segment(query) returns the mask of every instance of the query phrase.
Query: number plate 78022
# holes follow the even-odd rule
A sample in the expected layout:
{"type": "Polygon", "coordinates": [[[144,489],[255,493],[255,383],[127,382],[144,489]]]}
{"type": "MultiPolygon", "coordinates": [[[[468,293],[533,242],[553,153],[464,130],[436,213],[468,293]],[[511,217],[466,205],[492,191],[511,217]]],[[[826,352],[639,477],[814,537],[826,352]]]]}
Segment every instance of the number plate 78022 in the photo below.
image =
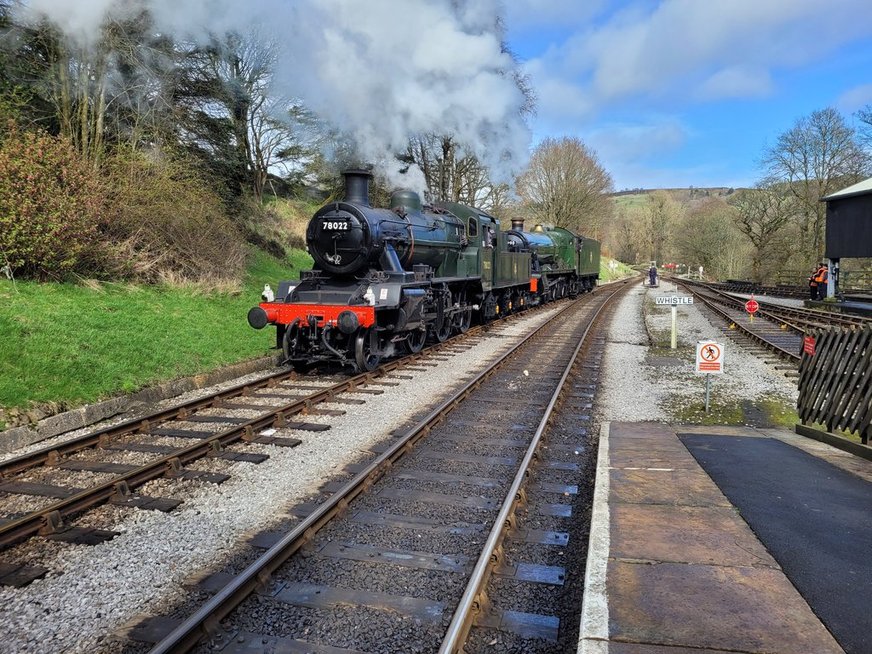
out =
{"type": "Polygon", "coordinates": [[[344,220],[324,220],[322,223],[322,229],[329,231],[346,231],[350,229],[350,225],[348,221],[344,220]]]}

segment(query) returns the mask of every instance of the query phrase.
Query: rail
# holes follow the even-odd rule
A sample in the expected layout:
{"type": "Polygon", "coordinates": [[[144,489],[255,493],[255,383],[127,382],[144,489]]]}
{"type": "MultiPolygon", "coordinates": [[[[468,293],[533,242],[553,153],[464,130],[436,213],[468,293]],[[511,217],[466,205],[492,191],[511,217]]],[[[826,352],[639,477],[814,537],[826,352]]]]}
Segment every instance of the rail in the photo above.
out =
{"type": "Polygon", "coordinates": [[[497,552],[502,548],[502,544],[508,531],[515,523],[514,512],[523,498],[522,486],[526,480],[536,457],[543,435],[550,420],[573,367],[594,323],[610,299],[623,289],[618,288],[609,295],[591,317],[589,322],[566,366],[516,474],[462,597],[456,610],[439,650],[439,654],[453,654],[461,652],[475,617],[482,606],[482,595],[497,559],[497,552]]]}

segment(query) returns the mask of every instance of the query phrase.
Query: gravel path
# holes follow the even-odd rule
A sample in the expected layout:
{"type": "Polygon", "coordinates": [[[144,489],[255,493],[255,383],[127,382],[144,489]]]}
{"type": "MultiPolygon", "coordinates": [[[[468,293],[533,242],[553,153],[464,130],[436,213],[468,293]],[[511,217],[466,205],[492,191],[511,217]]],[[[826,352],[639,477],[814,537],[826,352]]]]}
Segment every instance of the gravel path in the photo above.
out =
{"type": "Polygon", "coordinates": [[[716,423],[719,412],[725,416],[724,422],[735,422],[736,409],[744,408],[743,414],[762,420],[758,414],[764,401],[769,405],[768,411],[787,416],[796,407],[797,393],[796,385],[777,370],[735,345],[693,305],[678,306],[678,348],[670,351],[671,307],[654,305],[654,296],[682,294],[671,282],[663,281],[658,289],[638,287],[627,294],[617,312],[609,337],[597,415],[600,421],[619,421],[703,422],[706,417],[703,410],[705,379],[694,372],[696,341],[711,339],[725,343],[724,375],[712,375],[712,414],[707,421],[716,423]]]}
{"type": "Polygon", "coordinates": [[[185,501],[177,510],[168,514],[106,506],[88,514],[81,523],[122,532],[113,540],[94,547],[69,545],[34,539],[2,556],[3,560],[46,566],[52,572],[23,589],[0,588],[0,625],[4,634],[0,652],[30,653],[59,652],[98,654],[120,651],[123,644],[109,635],[142,613],[161,614],[187,595],[181,584],[191,575],[229,559],[248,533],[262,530],[268,522],[286,517],[288,507],[301,501],[373,443],[384,438],[414,413],[433,403],[461,379],[479,372],[496,356],[559,309],[551,308],[509,324],[497,325],[470,350],[449,358],[424,372],[405,373],[415,376],[396,387],[386,387],[383,395],[355,395],[367,401],[365,405],[324,405],[347,410],[346,416],[330,418],[331,430],[318,433],[281,430],[275,435],[301,438],[304,443],[293,449],[251,445],[246,450],[269,454],[271,458],[259,465],[220,462],[221,468],[233,476],[219,487],[198,482],[159,479],[144,486],[141,494],[174,497],[185,501]]]}

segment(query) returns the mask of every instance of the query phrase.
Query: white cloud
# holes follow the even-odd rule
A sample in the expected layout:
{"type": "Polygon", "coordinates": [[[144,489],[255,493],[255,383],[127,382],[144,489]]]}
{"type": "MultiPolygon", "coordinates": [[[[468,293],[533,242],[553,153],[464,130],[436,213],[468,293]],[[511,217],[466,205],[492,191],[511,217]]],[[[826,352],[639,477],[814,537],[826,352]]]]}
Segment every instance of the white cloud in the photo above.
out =
{"type": "Polygon", "coordinates": [[[604,161],[636,161],[648,159],[655,156],[663,157],[677,150],[687,142],[690,134],[686,127],[673,119],[666,118],[655,122],[644,124],[610,124],[590,132],[586,140],[601,156],[604,161]]]}
{"type": "Polygon", "coordinates": [[[863,84],[852,88],[842,94],[836,101],[836,107],[846,113],[852,113],[872,103],[872,83],[868,84],[863,84]]]}
{"type": "MultiPolygon", "coordinates": [[[[563,132],[580,135],[597,150],[618,184],[631,179],[657,180],[658,170],[670,172],[652,161],[652,152],[671,152],[718,139],[692,136],[683,125],[688,116],[722,100],[777,99],[787,74],[820,64],[841,47],[872,37],[872,3],[867,0],[743,0],[716,1],[696,0],[613,0],[606,9],[598,5],[570,30],[568,20],[552,17],[550,0],[522,0],[521,7],[540,11],[539,23],[549,16],[550,33],[556,36],[544,52],[526,63],[538,96],[537,136],[563,132]],[[593,129],[597,121],[611,121],[607,128],[593,129]],[[630,117],[630,124],[617,123],[630,117]]],[[[867,88],[860,87],[840,100],[845,107],[869,102],[867,88]]],[[[671,170],[699,186],[703,170],[671,170]]],[[[722,183],[730,183],[726,167],[708,173],[723,174],[722,183]]]]}
{"type": "Polygon", "coordinates": [[[577,25],[585,22],[595,17],[607,6],[607,0],[582,0],[578,1],[556,0],[506,0],[502,3],[505,20],[515,31],[526,31],[547,25],[553,26],[560,25],[577,25]]]}
{"type": "Polygon", "coordinates": [[[764,97],[772,93],[774,85],[768,71],[740,66],[733,66],[719,70],[700,83],[696,90],[695,97],[700,100],[707,101],[729,98],[741,98],[764,97]]]}
{"type": "Polygon", "coordinates": [[[701,98],[716,92],[738,93],[743,86],[753,97],[769,88],[771,72],[775,69],[796,67],[814,60],[837,46],[862,36],[872,35],[872,4],[865,0],[844,0],[834,3],[827,0],[732,0],[728,2],[702,2],[698,0],[662,0],[651,8],[651,3],[637,3],[616,11],[601,25],[580,25],[572,37],[550,49],[538,62],[542,67],[585,88],[601,104],[631,96],[701,98]]]}

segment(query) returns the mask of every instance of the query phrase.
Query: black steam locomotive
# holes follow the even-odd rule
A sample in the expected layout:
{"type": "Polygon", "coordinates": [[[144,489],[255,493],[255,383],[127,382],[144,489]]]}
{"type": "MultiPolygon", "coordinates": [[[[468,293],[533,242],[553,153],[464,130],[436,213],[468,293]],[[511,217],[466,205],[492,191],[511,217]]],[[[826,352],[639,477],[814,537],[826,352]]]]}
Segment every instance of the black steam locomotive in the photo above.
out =
{"type": "Polygon", "coordinates": [[[591,290],[599,276],[600,244],[563,229],[537,226],[530,232],[523,230],[523,221],[512,221],[512,229],[502,232],[499,220],[478,209],[450,202],[425,207],[414,191],[394,192],[388,209],[373,208],[369,203],[369,171],[346,171],[346,200],[325,205],[312,216],[305,238],[315,267],[302,273],[299,281],[280,281],[275,300],[262,302],[248,312],[249,325],[257,329],[276,324],[277,346],[283,349],[285,362],[302,371],[318,364],[335,362],[358,371],[373,370],[385,356],[420,351],[428,339],[439,342],[467,330],[473,321],[484,322],[529,306],[591,290]]]}

